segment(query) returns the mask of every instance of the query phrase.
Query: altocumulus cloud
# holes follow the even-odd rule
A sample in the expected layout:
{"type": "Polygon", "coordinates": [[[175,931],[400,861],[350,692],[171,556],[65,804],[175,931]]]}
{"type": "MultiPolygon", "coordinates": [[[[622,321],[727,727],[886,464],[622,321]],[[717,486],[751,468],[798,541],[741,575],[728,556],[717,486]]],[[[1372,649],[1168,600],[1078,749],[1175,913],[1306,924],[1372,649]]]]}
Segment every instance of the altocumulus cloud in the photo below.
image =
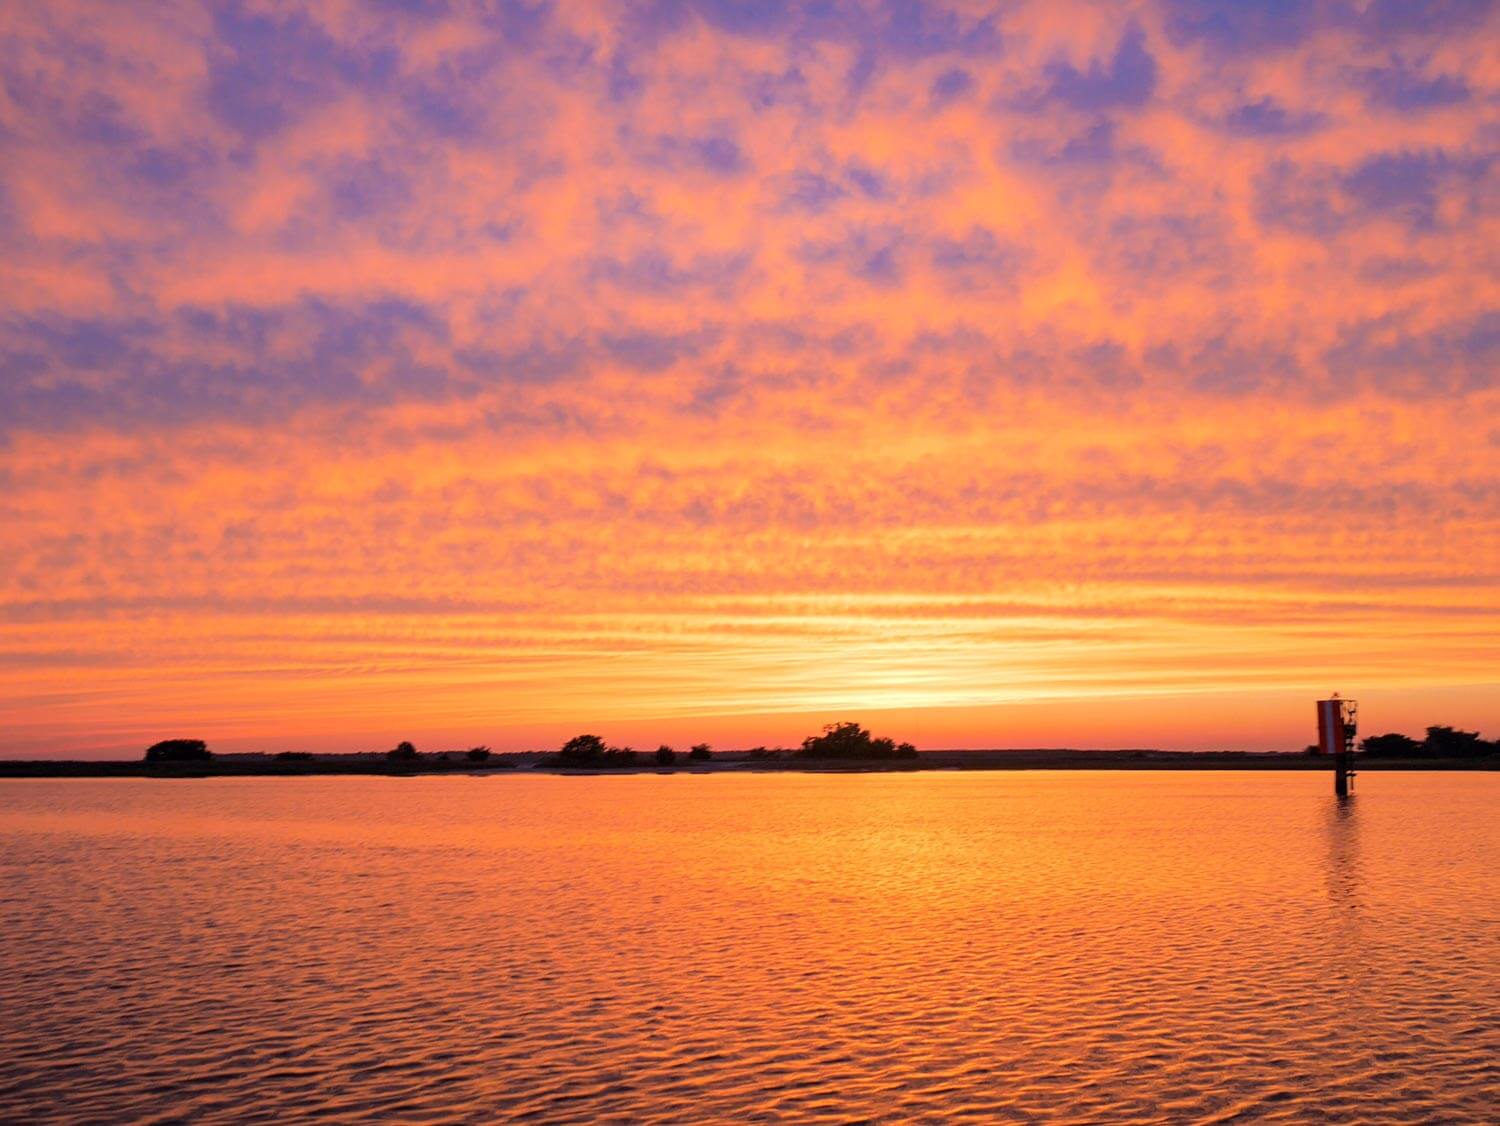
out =
{"type": "MultiPolygon", "coordinates": [[[[1496,404],[1496,289],[1484,234],[1495,221],[1494,5],[1148,0],[1120,11],[1092,3],[899,1],[344,4],[180,1],[147,11],[88,0],[11,6],[0,20],[0,604],[23,608],[2,635],[9,669],[27,668],[13,700],[42,698],[69,673],[117,652],[117,699],[140,704],[131,660],[191,688],[196,671],[180,648],[143,641],[112,607],[170,617],[178,637],[222,636],[226,676],[262,667],[266,607],[286,610],[310,631],[282,654],[309,689],[353,699],[394,682],[339,679],[398,635],[458,639],[497,685],[533,685],[547,678],[532,664],[507,664],[507,651],[558,653],[557,683],[588,685],[606,714],[670,703],[597,667],[600,637],[628,637],[661,683],[684,684],[668,640],[679,627],[715,672],[693,681],[697,711],[750,707],[734,684],[837,652],[838,637],[860,636],[874,668],[890,670],[905,620],[756,626],[754,660],[731,609],[704,625],[692,599],[732,595],[767,600],[901,597],[915,621],[942,598],[1003,598],[1058,618],[1089,605],[1091,615],[1156,616],[1183,647],[1152,654],[1153,665],[1227,685],[1268,674],[1288,640],[1244,606],[1299,605],[1340,587],[1352,628],[1385,600],[1391,642],[1437,676],[1470,683],[1484,623],[1449,611],[1489,604],[1497,449],[1477,424],[1496,404]],[[1248,654],[1244,667],[1195,667],[1188,639],[1208,620],[1251,632],[1218,638],[1214,652],[1248,654]],[[1444,621],[1442,651],[1420,633],[1424,612],[1444,621]],[[342,664],[318,635],[354,638],[342,664]]],[[[947,642],[910,627],[942,680],[941,697],[984,698],[987,657],[999,666],[1022,627],[959,625],[947,642]]],[[[0,696],[10,725],[41,740],[48,718],[0,696]]],[[[1037,667],[1066,669],[1068,653],[1033,635],[1037,667]]],[[[1097,620],[1079,612],[1057,635],[1077,641],[1097,620]]],[[[576,706],[553,698],[516,722],[576,706]]],[[[78,730],[102,726],[108,690],[78,730]]]]}

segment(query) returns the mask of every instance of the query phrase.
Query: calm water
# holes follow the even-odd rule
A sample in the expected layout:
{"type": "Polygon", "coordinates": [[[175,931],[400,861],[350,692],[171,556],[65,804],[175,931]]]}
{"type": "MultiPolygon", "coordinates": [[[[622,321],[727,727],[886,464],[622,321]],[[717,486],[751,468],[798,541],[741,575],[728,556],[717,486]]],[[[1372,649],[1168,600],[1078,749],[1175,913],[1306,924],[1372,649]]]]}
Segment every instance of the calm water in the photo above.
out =
{"type": "Polygon", "coordinates": [[[1500,1114],[1500,775],[1364,775],[1353,803],[1336,805],[1324,775],[1052,772],[841,776],[798,775],[0,782],[0,1121],[287,1121],[308,1118],[413,1122],[798,1120],[1329,1121],[1497,1122],[1500,1114]]]}

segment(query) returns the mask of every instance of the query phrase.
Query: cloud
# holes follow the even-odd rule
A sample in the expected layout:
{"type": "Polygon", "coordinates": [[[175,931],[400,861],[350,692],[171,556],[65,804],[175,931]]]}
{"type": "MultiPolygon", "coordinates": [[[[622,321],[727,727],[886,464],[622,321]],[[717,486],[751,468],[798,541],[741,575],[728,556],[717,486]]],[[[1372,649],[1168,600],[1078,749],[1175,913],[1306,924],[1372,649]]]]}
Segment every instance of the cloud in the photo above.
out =
{"type": "MultiPolygon", "coordinates": [[[[1476,189],[1493,164],[1493,157],[1451,153],[1440,150],[1381,152],[1365,158],[1343,176],[1341,187],[1354,206],[1366,215],[1393,218],[1416,230],[1430,230],[1440,223],[1439,211],[1445,195],[1451,192],[1465,196],[1469,189],[1476,189]]],[[[1469,201],[1462,202],[1465,211],[1472,210],[1469,201]]]]}
{"type": "Polygon", "coordinates": [[[814,172],[798,170],[785,178],[780,195],[782,208],[816,213],[824,211],[849,195],[848,190],[836,182],[814,172]]]}
{"type": "Polygon", "coordinates": [[[708,290],[726,293],[736,285],[751,265],[745,254],[700,254],[680,262],[659,251],[644,250],[627,258],[601,258],[591,264],[589,276],[625,290],[650,293],[669,294],[708,290]]]}
{"type": "Polygon", "coordinates": [[[1492,157],[1439,149],[1373,151],[1345,169],[1323,165],[1299,166],[1281,159],[1261,173],[1256,187],[1258,216],[1264,225],[1305,233],[1325,235],[1377,221],[1397,222],[1415,234],[1429,234],[1457,223],[1469,223],[1487,207],[1485,181],[1493,162],[1492,157]]]}
{"type": "Polygon", "coordinates": [[[1472,317],[1428,327],[1412,324],[1410,319],[1391,314],[1345,325],[1325,358],[1331,373],[1339,379],[1366,381],[1392,394],[1429,395],[1462,395],[1478,390],[1495,388],[1500,365],[1500,310],[1492,310],[1472,317]]]}
{"type": "Polygon", "coordinates": [[[0,403],[7,428],[57,430],[92,426],[102,419],[124,426],[189,424],[223,418],[263,424],[309,405],[375,406],[400,399],[440,397],[456,390],[449,371],[420,359],[423,344],[446,341],[446,326],[431,311],[396,299],[349,307],[306,301],[276,309],[183,309],[168,320],[46,317],[22,319],[0,332],[0,365],[11,377],[0,386],[0,403]]]}
{"type": "Polygon", "coordinates": [[[89,0],[15,7],[0,45],[0,596],[1,717],[9,730],[95,732],[154,721],[166,696],[206,700],[203,714],[269,715],[280,692],[304,692],[305,714],[363,714],[362,701],[435,722],[431,685],[452,714],[485,714],[499,727],[651,707],[705,712],[827,702],[829,668],[924,700],[994,700],[996,679],[1106,693],[1284,675],[1277,655],[1302,653],[1298,676],[1320,685],[1335,671],[1412,692],[1417,679],[1466,684],[1492,665],[1495,456],[1496,343],[1494,269],[1493,5],[1145,1],[1124,14],[1089,3],[839,0],[833,3],[181,3],[150,12],[89,0]],[[1335,602],[1350,634],[1309,657],[1305,624],[1335,602]]]}
{"type": "Polygon", "coordinates": [[[976,84],[972,74],[966,69],[955,67],[946,70],[933,79],[930,89],[930,97],[933,104],[939,107],[968,96],[974,89],[976,84]]]}
{"type": "Polygon", "coordinates": [[[1402,65],[1372,68],[1363,72],[1362,79],[1371,105],[1404,113],[1417,113],[1459,105],[1469,101],[1473,91],[1463,75],[1440,73],[1429,76],[1414,68],[1402,65]]]}
{"type": "Polygon", "coordinates": [[[230,2],[214,12],[214,48],[208,56],[207,107],[224,123],[250,140],[262,139],[289,126],[319,105],[334,98],[341,87],[376,81],[394,72],[396,55],[388,48],[367,54],[334,39],[306,13],[291,11],[278,18],[230,2]]]}
{"type": "Polygon", "coordinates": [[[962,289],[980,289],[1016,281],[1025,260],[1025,248],[1007,244],[985,227],[975,226],[958,238],[938,237],[931,242],[930,254],[932,265],[948,283],[962,289]]]}
{"type": "Polygon", "coordinates": [[[1316,131],[1328,123],[1326,115],[1315,112],[1296,112],[1289,110],[1268,97],[1236,106],[1224,116],[1222,124],[1227,131],[1241,136],[1260,137],[1297,136],[1316,131]]]}
{"type": "Polygon", "coordinates": [[[1218,215],[1185,213],[1145,214],[1126,213],[1111,219],[1096,247],[1096,258],[1114,274],[1128,282],[1148,279],[1158,285],[1191,276],[1201,284],[1225,284],[1234,263],[1235,252],[1227,226],[1218,215]]]}
{"type": "Polygon", "coordinates": [[[1145,33],[1139,25],[1133,25],[1124,32],[1107,64],[1096,58],[1082,71],[1067,60],[1057,60],[1044,67],[1045,87],[1041,97],[1078,110],[1092,111],[1143,106],[1157,89],[1158,67],[1154,56],[1147,50],[1145,33]]]}
{"type": "Polygon", "coordinates": [[[1481,27],[1494,17],[1493,6],[1485,0],[1437,0],[1417,8],[1398,0],[1374,0],[1368,5],[1345,16],[1370,36],[1387,37],[1413,35],[1423,37],[1450,36],[1481,27]]]}
{"type": "Polygon", "coordinates": [[[835,267],[857,280],[883,287],[899,286],[904,278],[904,239],[898,230],[857,227],[831,239],[805,242],[799,249],[798,256],[803,263],[816,268],[835,267]]]}
{"type": "Polygon", "coordinates": [[[1326,18],[1329,5],[1298,0],[1169,0],[1163,7],[1169,33],[1180,42],[1202,44],[1225,54],[1233,55],[1248,51],[1283,50],[1304,42],[1326,18]]]}

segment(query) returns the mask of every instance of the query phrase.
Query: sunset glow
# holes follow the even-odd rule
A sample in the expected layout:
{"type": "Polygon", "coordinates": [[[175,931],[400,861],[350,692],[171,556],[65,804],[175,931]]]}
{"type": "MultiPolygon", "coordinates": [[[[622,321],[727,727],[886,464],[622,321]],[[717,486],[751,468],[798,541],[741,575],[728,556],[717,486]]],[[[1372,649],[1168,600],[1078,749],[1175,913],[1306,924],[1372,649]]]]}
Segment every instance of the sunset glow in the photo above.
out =
{"type": "Polygon", "coordinates": [[[1290,749],[1312,740],[1312,700],[1337,689],[1360,697],[1370,732],[1449,722],[1500,736],[1497,180],[1500,26],[1493,4],[1313,3],[578,3],[49,3],[0,9],[0,757],[110,756],[173,734],[203,737],[222,750],[551,745],[584,729],[629,742],[792,743],[829,720],[855,718],[924,747],[1129,746],[1290,749]]]}

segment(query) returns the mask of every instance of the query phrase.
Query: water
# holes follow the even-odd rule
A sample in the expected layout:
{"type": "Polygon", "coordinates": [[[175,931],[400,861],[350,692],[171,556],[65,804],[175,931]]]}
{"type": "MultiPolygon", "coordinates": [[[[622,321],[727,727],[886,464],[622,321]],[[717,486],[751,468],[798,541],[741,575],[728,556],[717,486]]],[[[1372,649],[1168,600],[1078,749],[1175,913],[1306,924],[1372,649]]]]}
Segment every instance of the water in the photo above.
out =
{"type": "Polygon", "coordinates": [[[1326,777],[1302,773],[1034,773],[274,779],[0,782],[0,1121],[360,1121],[445,1122],[922,1120],[1496,1122],[1500,1111],[1500,775],[1364,775],[1353,803],[1336,805],[1326,777]]]}

